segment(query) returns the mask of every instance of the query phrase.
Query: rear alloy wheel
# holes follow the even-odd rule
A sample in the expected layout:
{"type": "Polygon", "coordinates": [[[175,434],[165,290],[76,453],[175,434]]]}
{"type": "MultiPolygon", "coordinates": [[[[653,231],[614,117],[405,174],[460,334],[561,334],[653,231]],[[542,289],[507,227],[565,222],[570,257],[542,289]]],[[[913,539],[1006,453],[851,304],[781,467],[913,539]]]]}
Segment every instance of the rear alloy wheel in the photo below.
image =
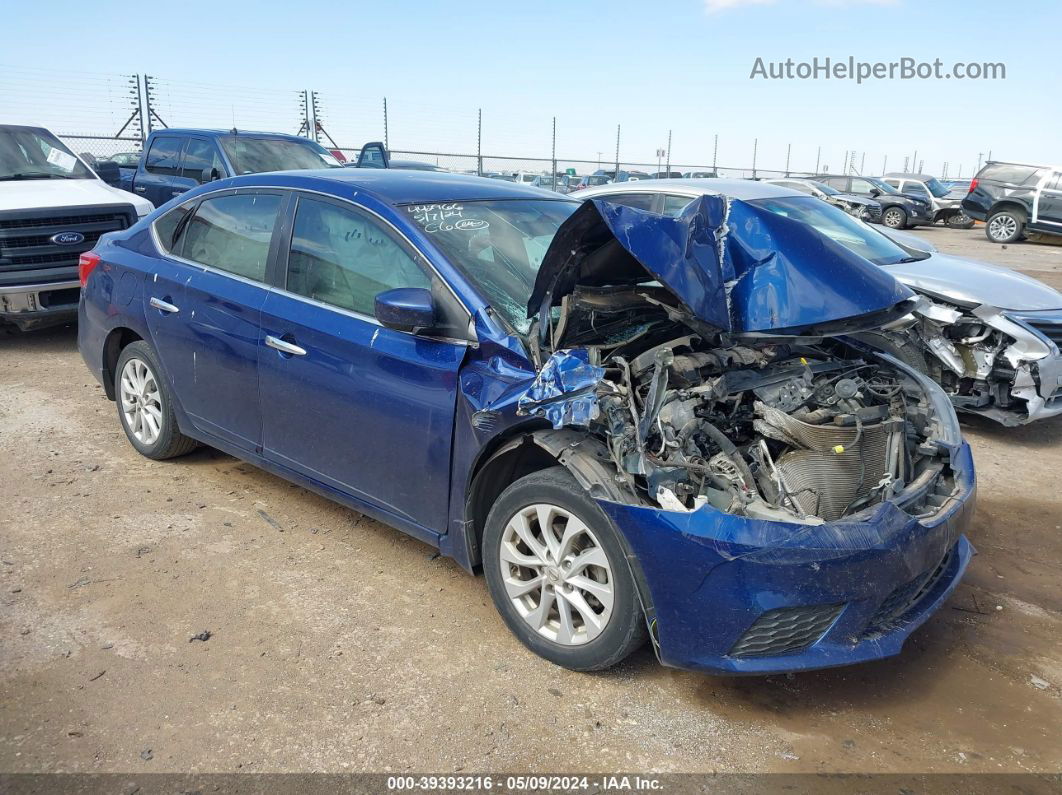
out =
{"type": "Polygon", "coordinates": [[[186,454],[198,446],[196,441],[183,435],[178,428],[168,387],[159,374],[160,369],[151,346],[142,341],[136,341],[122,350],[116,366],[115,393],[120,421],[130,442],[137,451],[149,458],[160,460],[186,454]]]}
{"type": "Polygon", "coordinates": [[[1001,244],[1005,244],[1015,242],[1021,238],[1024,226],[1024,217],[1014,210],[1001,210],[991,215],[988,219],[985,229],[986,236],[990,241],[1001,244]]]}
{"type": "Polygon", "coordinates": [[[969,229],[973,227],[974,221],[962,211],[960,210],[946,217],[945,224],[948,228],[965,229],[969,229]]]}
{"type": "Polygon", "coordinates": [[[554,663],[575,670],[600,670],[618,663],[644,642],[647,632],[635,585],[622,546],[610,520],[564,468],[558,467],[526,475],[508,487],[497,500],[487,519],[483,546],[484,570],[492,599],[512,632],[531,650],[554,663]]]}
{"type": "Polygon", "coordinates": [[[882,223],[889,228],[898,229],[906,229],[908,216],[906,212],[901,207],[895,206],[890,206],[882,213],[882,223]]]}

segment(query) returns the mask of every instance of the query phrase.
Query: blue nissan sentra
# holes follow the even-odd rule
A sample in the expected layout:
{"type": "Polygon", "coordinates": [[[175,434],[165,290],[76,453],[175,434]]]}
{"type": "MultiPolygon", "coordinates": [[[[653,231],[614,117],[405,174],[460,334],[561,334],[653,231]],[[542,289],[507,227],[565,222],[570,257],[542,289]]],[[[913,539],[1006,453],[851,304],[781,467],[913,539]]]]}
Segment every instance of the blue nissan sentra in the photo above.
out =
{"type": "Polygon", "coordinates": [[[577,671],[617,664],[648,639],[666,665],[723,673],[763,674],[841,665],[891,656],[955,589],[974,551],[964,534],[974,508],[975,470],[949,401],[937,385],[901,362],[862,346],[846,335],[905,321],[915,296],[882,270],[809,227],[746,201],[704,195],[672,218],[596,199],[580,204],[555,193],[489,179],[410,171],[337,170],[256,174],[204,184],[162,207],[130,229],[106,235],[81,261],[79,348],[102,385],[133,448],[150,459],[172,459],[206,443],[415,536],[472,571],[480,570],[508,628],[535,654],[577,671]]]}

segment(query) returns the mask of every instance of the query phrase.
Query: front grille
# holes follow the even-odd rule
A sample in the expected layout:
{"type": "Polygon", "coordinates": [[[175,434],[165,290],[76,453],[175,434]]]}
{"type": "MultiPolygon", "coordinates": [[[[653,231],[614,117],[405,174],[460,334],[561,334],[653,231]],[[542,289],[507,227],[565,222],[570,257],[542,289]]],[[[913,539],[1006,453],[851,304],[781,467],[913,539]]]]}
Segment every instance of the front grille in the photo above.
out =
{"type": "Polygon", "coordinates": [[[950,563],[953,550],[949,550],[936,566],[895,589],[884,601],[869,622],[864,632],[864,637],[882,634],[902,625],[907,616],[932,589],[938,582],[950,563]]]}
{"type": "Polygon", "coordinates": [[[843,609],[844,604],[835,604],[772,609],[763,613],[731,648],[728,656],[739,657],[774,656],[801,650],[816,642],[830,627],[843,609]]]}
{"type": "Polygon", "coordinates": [[[881,208],[879,204],[874,206],[870,206],[867,208],[868,212],[870,218],[875,220],[880,219],[881,215],[881,208]]]}
{"type": "Polygon", "coordinates": [[[16,285],[24,283],[45,283],[69,279],[72,268],[76,267],[80,254],[93,248],[103,234],[128,228],[137,220],[132,205],[113,205],[105,207],[61,208],[25,211],[8,211],[0,214],[0,285],[16,285]],[[59,245],[52,242],[49,237],[62,232],[78,232],[84,236],[84,241],[71,245],[59,245]]]}
{"type": "Polygon", "coordinates": [[[1036,318],[1026,317],[1025,322],[1036,331],[1050,340],[1062,351],[1062,315],[1050,318],[1036,318]]]}

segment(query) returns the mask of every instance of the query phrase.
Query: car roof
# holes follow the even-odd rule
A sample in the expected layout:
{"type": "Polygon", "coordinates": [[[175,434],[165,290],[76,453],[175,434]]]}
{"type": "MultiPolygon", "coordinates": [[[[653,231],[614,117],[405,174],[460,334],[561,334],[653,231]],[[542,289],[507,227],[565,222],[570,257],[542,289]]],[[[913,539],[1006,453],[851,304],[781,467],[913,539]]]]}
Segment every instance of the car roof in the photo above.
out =
{"type": "MultiPolygon", "coordinates": [[[[330,183],[336,186],[363,190],[384,202],[396,205],[414,203],[486,200],[532,199],[560,201],[572,201],[552,191],[523,184],[496,179],[443,172],[396,169],[331,168],[327,169],[271,172],[284,175],[292,187],[322,187],[322,183],[330,183]]],[[[234,185],[270,184],[270,173],[234,177],[234,185]]]]}
{"type": "Polygon", "coordinates": [[[706,179],[658,179],[625,183],[616,183],[580,191],[573,195],[582,198],[607,193],[649,192],[654,193],[662,192],[693,196],[708,194],[720,194],[741,200],[751,200],[764,198],[803,197],[807,195],[796,190],[760,181],[729,179],[710,178],[706,179]]]}
{"type": "MultiPolygon", "coordinates": [[[[228,136],[233,134],[233,129],[197,128],[165,128],[153,131],[157,135],[173,134],[184,135],[199,135],[207,137],[213,137],[228,136]]],[[[309,142],[309,139],[285,133],[262,131],[257,131],[237,129],[236,133],[237,137],[242,136],[260,138],[266,137],[309,142]]]]}
{"type": "Polygon", "coordinates": [[[890,172],[884,175],[891,178],[904,178],[922,181],[928,181],[935,178],[931,175],[917,173],[895,172],[890,172]]]}

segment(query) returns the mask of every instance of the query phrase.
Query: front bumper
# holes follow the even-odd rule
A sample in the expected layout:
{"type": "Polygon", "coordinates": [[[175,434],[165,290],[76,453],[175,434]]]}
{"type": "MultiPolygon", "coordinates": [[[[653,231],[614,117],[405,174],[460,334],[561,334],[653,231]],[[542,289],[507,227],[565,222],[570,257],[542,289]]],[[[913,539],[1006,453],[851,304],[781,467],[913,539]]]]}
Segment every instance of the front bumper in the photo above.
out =
{"type": "Polygon", "coordinates": [[[725,514],[706,506],[689,514],[603,501],[601,505],[626,538],[639,563],[653,613],[660,661],[675,667],[730,674],[767,674],[831,667],[884,658],[898,653],[909,635],[935,612],[958,584],[975,550],[964,534],[972,518],[975,501],[975,476],[970,448],[964,442],[951,459],[957,492],[932,518],[918,519],[891,502],[881,504],[857,521],[839,521],[816,526],[751,519],[725,514]]]}
{"type": "Polygon", "coordinates": [[[80,285],[78,281],[52,283],[6,286],[0,287],[0,320],[13,324],[24,330],[62,324],[74,320],[77,315],[80,285]]]}
{"type": "Polygon", "coordinates": [[[910,224],[934,224],[937,217],[935,211],[930,207],[917,207],[913,206],[908,209],[908,219],[910,224]]]}

